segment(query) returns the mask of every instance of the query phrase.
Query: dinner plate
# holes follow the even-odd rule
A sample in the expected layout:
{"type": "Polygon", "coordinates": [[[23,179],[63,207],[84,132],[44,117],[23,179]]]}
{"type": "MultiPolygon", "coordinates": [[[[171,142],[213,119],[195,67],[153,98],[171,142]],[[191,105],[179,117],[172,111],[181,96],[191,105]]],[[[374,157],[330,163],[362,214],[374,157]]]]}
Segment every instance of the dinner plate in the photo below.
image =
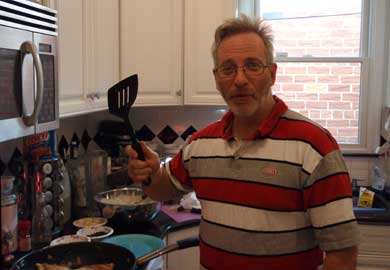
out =
{"type": "Polygon", "coordinates": [[[87,217],[85,218],[78,219],[74,221],[73,220],[73,225],[80,228],[102,226],[106,224],[108,220],[106,218],[100,217],[87,217]]]}
{"type": "Polygon", "coordinates": [[[156,250],[165,246],[164,242],[159,238],[154,236],[143,234],[122,234],[124,235],[119,235],[106,238],[101,241],[104,242],[110,243],[121,246],[131,251],[134,255],[137,258],[156,250]]]}
{"type": "Polygon", "coordinates": [[[64,236],[63,236],[56,238],[50,242],[50,246],[54,246],[56,245],[73,243],[78,242],[87,242],[91,240],[88,237],[79,235],[66,235],[64,236]]]}

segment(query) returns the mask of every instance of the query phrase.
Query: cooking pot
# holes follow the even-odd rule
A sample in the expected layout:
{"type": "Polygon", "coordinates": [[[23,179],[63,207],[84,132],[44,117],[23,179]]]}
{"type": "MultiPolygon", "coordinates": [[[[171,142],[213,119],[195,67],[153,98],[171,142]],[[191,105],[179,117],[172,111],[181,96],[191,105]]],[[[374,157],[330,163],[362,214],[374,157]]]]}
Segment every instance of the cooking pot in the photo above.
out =
{"type": "Polygon", "coordinates": [[[102,214],[102,216],[119,224],[124,222],[129,223],[140,223],[153,220],[157,215],[161,207],[161,203],[153,200],[148,197],[141,188],[137,188],[127,188],[115,189],[102,192],[95,195],[94,198],[102,214]]]}
{"type": "Polygon", "coordinates": [[[144,266],[150,260],[175,250],[183,249],[196,246],[199,244],[199,240],[196,236],[192,238],[187,238],[147,254],[137,259],[133,253],[124,247],[104,242],[81,242],[45,247],[39,250],[34,251],[26,255],[15,262],[11,269],[14,270],[37,270],[36,263],[45,263],[61,265],[68,265],[72,268],[97,264],[101,264],[114,263],[114,270],[128,270],[137,269],[144,266]]]}

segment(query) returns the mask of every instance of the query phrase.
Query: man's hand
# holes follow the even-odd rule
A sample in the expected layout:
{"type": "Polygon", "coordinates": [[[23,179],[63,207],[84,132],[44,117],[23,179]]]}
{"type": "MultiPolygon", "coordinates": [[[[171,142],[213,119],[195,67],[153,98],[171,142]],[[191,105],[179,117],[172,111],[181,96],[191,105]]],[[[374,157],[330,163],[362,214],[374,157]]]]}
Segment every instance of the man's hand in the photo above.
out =
{"type": "Polygon", "coordinates": [[[357,255],[358,251],[357,247],[350,247],[352,248],[347,248],[339,250],[329,251],[326,252],[326,256],[325,258],[323,270],[354,270],[356,269],[357,259],[357,255]]]}
{"type": "Polygon", "coordinates": [[[128,166],[128,173],[129,177],[131,177],[133,181],[139,183],[145,181],[150,177],[159,172],[160,166],[160,162],[158,154],[152,150],[143,142],[139,142],[142,148],[145,157],[145,161],[138,160],[138,154],[131,146],[127,146],[125,150],[129,157],[128,166]]]}

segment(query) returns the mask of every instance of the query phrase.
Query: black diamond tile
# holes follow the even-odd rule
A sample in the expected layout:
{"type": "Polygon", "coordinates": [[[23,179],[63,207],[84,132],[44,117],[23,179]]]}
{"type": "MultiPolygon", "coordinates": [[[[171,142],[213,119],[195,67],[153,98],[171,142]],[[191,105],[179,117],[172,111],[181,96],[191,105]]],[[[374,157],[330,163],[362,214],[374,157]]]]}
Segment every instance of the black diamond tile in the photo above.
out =
{"type": "Polygon", "coordinates": [[[192,135],[193,133],[197,131],[193,126],[191,126],[187,128],[181,136],[181,137],[184,141],[186,140],[188,136],[192,135]]]}
{"type": "Polygon", "coordinates": [[[8,164],[8,168],[13,175],[21,175],[23,172],[23,158],[21,153],[19,149],[17,148],[15,148],[15,149],[8,164]]]}
{"type": "Polygon", "coordinates": [[[83,146],[86,151],[87,149],[89,144],[92,139],[91,138],[89,135],[87,130],[84,130],[81,141],[81,143],[83,146]]]}
{"type": "Polygon", "coordinates": [[[145,125],[144,125],[136,132],[136,136],[138,140],[143,141],[150,141],[154,139],[155,138],[155,134],[145,125]]]}
{"type": "Polygon", "coordinates": [[[103,133],[98,131],[94,137],[93,136],[93,140],[100,148],[104,149],[104,140],[103,133]]]}
{"type": "Polygon", "coordinates": [[[71,142],[76,142],[77,146],[78,148],[80,144],[80,141],[76,133],[74,133],[72,137],[71,142]]]}
{"type": "Polygon", "coordinates": [[[0,175],[4,175],[3,174],[7,167],[6,166],[2,160],[0,158],[0,175]]]}
{"type": "Polygon", "coordinates": [[[58,151],[60,155],[63,159],[67,159],[68,157],[68,153],[69,145],[64,135],[63,134],[58,145],[58,151]]]}
{"type": "Polygon", "coordinates": [[[169,126],[167,126],[157,135],[160,140],[165,144],[171,144],[179,137],[175,131],[169,126]]]}

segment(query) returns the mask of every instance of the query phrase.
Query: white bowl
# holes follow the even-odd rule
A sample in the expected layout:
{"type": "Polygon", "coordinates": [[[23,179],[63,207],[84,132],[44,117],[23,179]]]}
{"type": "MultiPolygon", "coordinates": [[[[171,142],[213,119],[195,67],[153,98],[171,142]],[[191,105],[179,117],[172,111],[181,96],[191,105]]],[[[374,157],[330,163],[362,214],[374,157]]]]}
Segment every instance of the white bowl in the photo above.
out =
{"type": "Polygon", "coordinates": [[[91,227],[95,227],[102,226],[106,224],[108,220],[106,218],[100,217],[85,217],[87,218],[83,218],[73,221],[73,225],[79,228],[91,227]]]}
{"type": "Polygon", "coordinates": [[[105,238],[113,234],[114,230],[110,227],[106,226],[99,226],[97,227],[87,227],[79,229],[76,234],[78,235],[87,237],[93,241],[100,240],[105,238]]]}
{"type": "Polygon", "coordinates": [[[88,237],[80,235],[64,235],[66,236],[59,237],[51,241],[50,246],[54,246],[56,245],[73,243],[78,242],[89,242],[90,240],[88,237]]]}

